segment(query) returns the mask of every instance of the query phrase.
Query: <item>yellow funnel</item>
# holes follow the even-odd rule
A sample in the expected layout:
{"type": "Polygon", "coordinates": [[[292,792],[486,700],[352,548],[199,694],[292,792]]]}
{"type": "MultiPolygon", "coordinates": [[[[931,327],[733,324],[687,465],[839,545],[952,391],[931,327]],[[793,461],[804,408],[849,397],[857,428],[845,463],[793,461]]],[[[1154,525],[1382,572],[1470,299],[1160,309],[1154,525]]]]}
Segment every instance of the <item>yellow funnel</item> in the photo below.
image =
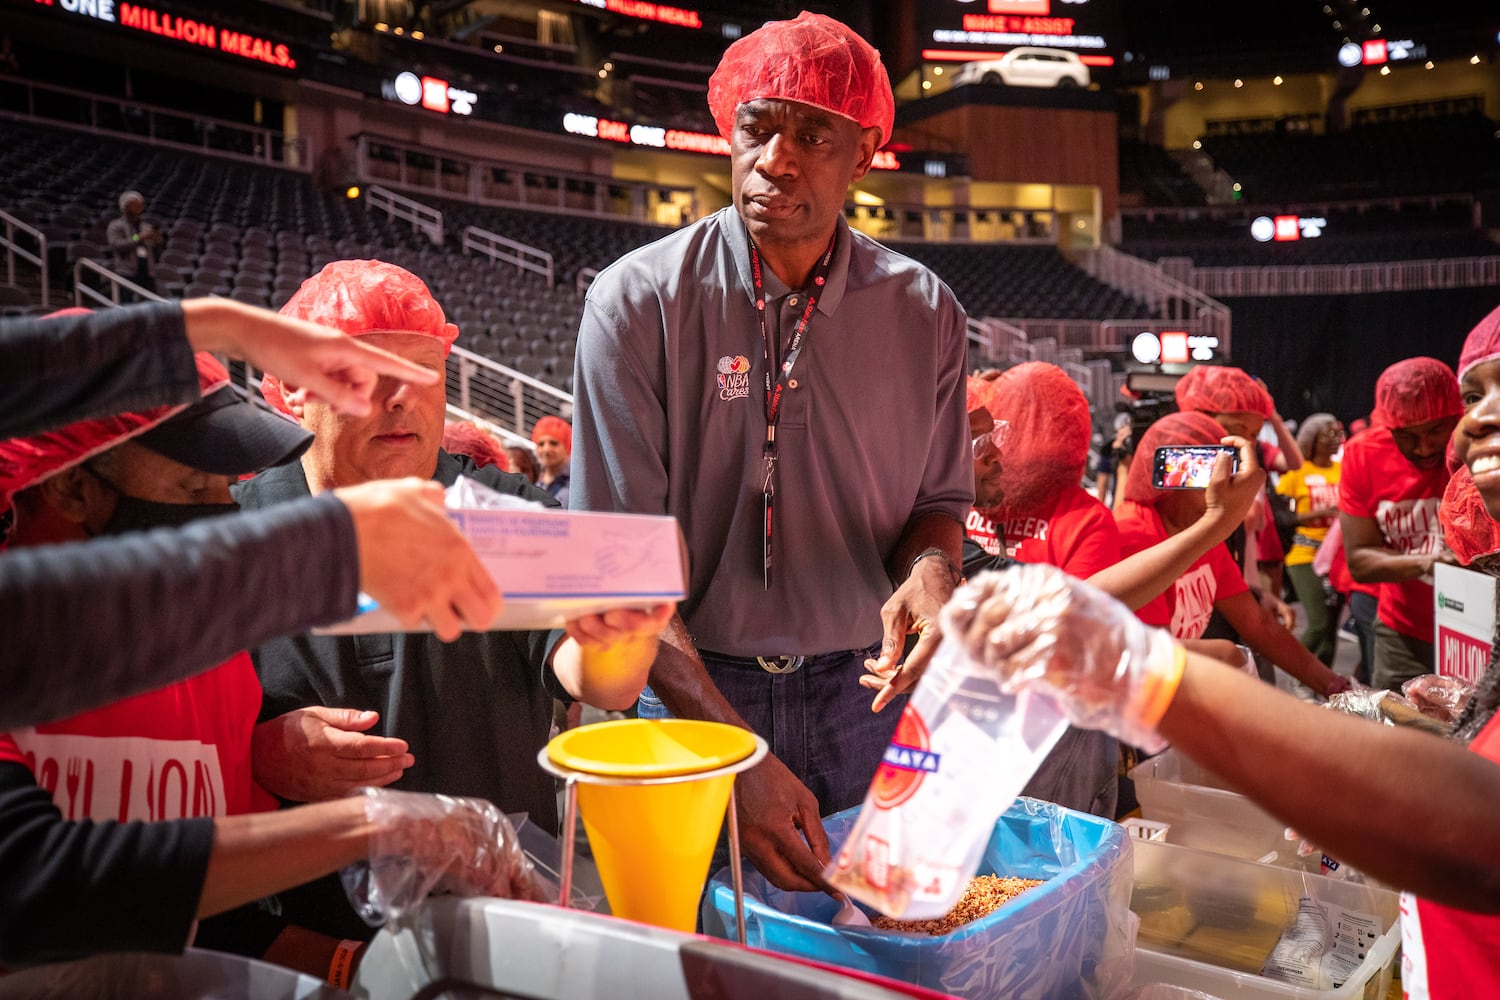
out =
{"type": "Polygon", "coordinates": [[[589,843],[614,915],[689,933],[695,929],[697,904],[737,770],[757,751],[757,737],[744,729],[719,723],[670,719],[616,721],[581,727],[559,735],[546,747],[546,758],[578,783],[578,803],[589,843]]]}

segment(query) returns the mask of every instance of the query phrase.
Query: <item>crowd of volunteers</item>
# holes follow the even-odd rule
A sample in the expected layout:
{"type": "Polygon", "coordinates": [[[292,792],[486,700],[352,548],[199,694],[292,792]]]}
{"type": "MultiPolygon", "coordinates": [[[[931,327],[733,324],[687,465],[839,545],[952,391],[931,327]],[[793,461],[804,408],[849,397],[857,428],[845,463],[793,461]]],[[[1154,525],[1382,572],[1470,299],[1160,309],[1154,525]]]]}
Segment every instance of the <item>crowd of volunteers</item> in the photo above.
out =
{"type": "Polygon", "coordinates": [[[1450,736],[1377,725],[1318,704],[1354,685],[1393,689],[1434,670],[1432,570],[1438,562],[1500,568],[1500,309],[1475,326],[1458,359],[1401,359],[1378,378],[1367,428],[1349,438],[1336,415],[1307,414],[1294,436],[1263,384],[1233,366],[1196,366],[1177,383],[1174,412],[1133,431],[1114,468],[1112,505],[1085,488],[1097,411],[1062,369],[1040,362],[970,373],[964,309],[930,270],[847,226],[842,206],[894,129],[895,100],[877,52],[842,23],[809,13],[762,27],[731,45],[709,83],[708,103],[729,148],[732,204],[612,263],[589,287],[579,334],[572,419],[541,418],[519,454],[473,424],[445,425],[447,356],[459,331],[418,276],[380,260],[337,260],[309,277],[278,314],[215,299],[5,321],[0,330],[0,679],[0,965],[18,966],[111,951],[177,952],[190,945],[264,958],[345,984],[372,930],[348,871],[398,858],[415,888],[514,896],[522,879],[507,812],[556,831],[557,783],[535,761],[553,729],[555,703],[733,724],[764,736],[771,755],[737,780],[744,855],[777,887],[820,890],[830,847],[820,819],[861,802],[907,698],[942,641],[954,642],[1008,683],[1050,690],[1073,723],[1026,794],[1116,819],[1122,754],[1166,739],[1341,859],[1405,892],[1403,985],[1415,997],[1500,993],[1500,667],[1491,666],[1450,736]],[[462,477],[547,507],[675,516],[686,541],[690,577],[681,603],[587,615],[553,631],[489,631],[504,598],[444,508],[444,491],[462,477]],[[1152,477],[1158,447],[1228,444],[1206,489],[1169,489],[1152,477]],[[368,599],[411,631],[348,635],[314,631],[353,617],[368,599]],[[1356,679],[1332,669],[1344,611],[1364,639],[1356,679]],[[262,403],[237,390],[214,353],[263,370],[262,403]],[[952,600],[965,610],[963,635],[939,635],[939,611],[952,600]]]}

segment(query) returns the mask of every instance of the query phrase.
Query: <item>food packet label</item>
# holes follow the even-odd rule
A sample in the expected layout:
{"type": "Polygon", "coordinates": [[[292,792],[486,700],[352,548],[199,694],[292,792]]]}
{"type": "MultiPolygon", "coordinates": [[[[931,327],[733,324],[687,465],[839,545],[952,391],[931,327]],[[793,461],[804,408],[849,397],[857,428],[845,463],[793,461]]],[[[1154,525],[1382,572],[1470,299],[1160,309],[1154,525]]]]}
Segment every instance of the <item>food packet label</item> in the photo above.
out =
{"type": "Polygon", "coordinates": [[[1262,976],[1282,982],[1320,990],[1335,989],[1343,986],[1364,963],[1369,951],[1382,934],[1378,915],[1349,910],[1305,897],[1299,901],[1298,913],[1291,926],[1284,931],[1262,969],[1262,976]]]}
{"type": "Polygon", "coordinates": [[[944,643],[903,713],[852,830],[825,874],[839,889],[889,915],[905,919],[928,919],[946,915],[976,871],[999,814],[1015,798],[1067,725],[1051,699],[1028,691],[1005,694],[992,676],[972,669],[957,645],[944,643]]]}

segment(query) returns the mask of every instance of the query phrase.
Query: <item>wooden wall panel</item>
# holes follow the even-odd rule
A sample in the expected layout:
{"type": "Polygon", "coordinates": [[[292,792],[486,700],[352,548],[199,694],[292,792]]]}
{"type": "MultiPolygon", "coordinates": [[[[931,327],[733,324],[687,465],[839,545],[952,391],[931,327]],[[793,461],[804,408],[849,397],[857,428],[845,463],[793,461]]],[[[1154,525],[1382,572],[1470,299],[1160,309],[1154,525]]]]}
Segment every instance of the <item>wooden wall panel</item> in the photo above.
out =
{"type": "Polygon", "coordinates": [[[1106,111],[990,105],[967,105],[940,112],[909,126],[896,128],[895,139],[922,150],[966,152],[970,157],[973,180],[982,181],[1093,185],[1100,189],[1104,219],[1110,218],[1119,209],[1117,115],[1106,111]]]}

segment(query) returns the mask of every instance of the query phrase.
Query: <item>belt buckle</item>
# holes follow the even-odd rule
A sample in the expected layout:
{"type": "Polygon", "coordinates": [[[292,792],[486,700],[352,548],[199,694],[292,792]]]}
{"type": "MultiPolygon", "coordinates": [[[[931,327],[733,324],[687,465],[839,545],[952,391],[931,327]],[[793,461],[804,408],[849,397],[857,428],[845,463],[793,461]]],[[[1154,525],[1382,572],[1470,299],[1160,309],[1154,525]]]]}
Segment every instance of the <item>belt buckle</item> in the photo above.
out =
{"type": "Polygon", "coordinates": [[[803,664],[806,657],[799,655],[795,656],[789,655],[783,655],[774,657],[757,657],[756,659],[759,664],[766,672],[774,674],[787,674],[797,671],[803,664]]]}

